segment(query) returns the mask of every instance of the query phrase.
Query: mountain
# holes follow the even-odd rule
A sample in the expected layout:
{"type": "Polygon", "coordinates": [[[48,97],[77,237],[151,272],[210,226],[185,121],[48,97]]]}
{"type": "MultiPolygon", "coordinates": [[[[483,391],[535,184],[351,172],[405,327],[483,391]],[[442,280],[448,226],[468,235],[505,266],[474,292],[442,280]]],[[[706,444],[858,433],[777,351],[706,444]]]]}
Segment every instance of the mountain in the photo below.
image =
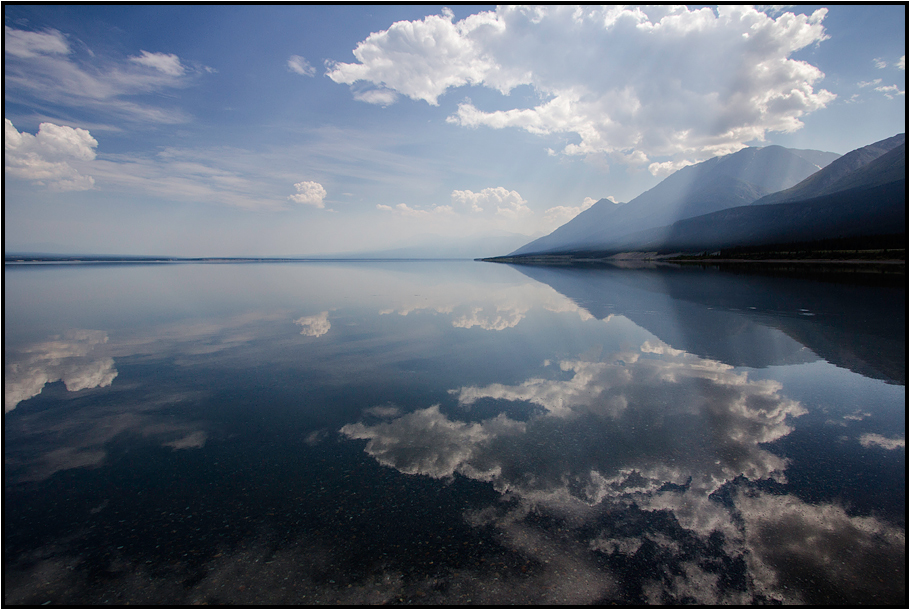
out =
{"type": "MultiPolygon", "coordinates": [[[[902,143],[873,160],[846,173],[838,172],[837,179],[817,190],[826,194],[786,203],[771,203],[740,206],[676,222],[668,226],[633,233],[613,242],[615,250],[673,251],[714,250],[767,245],[818,242],[826,240],[854,240],[873,237],[881,243],[877,247],[895,247],[893,236],[906,233],[906,210],[907,196],[906,173],[906,144],[902,143]]],[[[816,189],[804,188],[800,192],[806,193],[816,189]]]]}
{"type": "MultiPolygon", "coordinates": [[[[778,204],[740,206],[677,222],[673,225],[626,236],[622,242],[614,245],[615,251],[636,250],[666,252],[707,251],[780,244],[805,244],[830,240],[855,240],[868,237],[882,238],[900,233],[906,234],[906,180],[901,180],[878,186],[851,189],[802,201],[778,204]]],[[[893,238],[884,243],[869,247],[896,247],[893,238]]]]}
{"type": "Polygon", "coordinates": [[[549,234],[524,245],[512,253],[521,254],[533,252],[546,252],[560,249],[569,243],[586,243],[599,231],[600,227],[609,226],[621,208],[628,204],[622,203],[615,203],[607,199],[601,199],[592,206],[549,234]]]}
{"type": "Polygon", "coordinates": [[[526,235],[509,233],[459,238],[428,234],[417,236],[398,246],[376,250],[347,252],[333,255],[333,257],[375,259],[470,259],[491,255],[497,252],[508,251],[524,243],[530,238],[526,235]]]}
{"type": "MultiPolygon", "coordinates": [[[[780,203],[807,199],[855,187],[859,184],[851,185],[849,181],[841,181],[850,174],[878,159],[882,156],[905,143],[905,134],[898,134],[892,137],[852,151],[839,158],[793,187],[771,194],[754,201],[753,205],[780,203]]],[[[894,168],[903,173],[904,167],[894,168]]],[[[895,175],[893,180],[898,180],[901,176],[895,175]]],[[[863,180],[860,176],[859,181],[863,180]]]]}
{"type": "Polygon", "coordinates": [[[625,204],[616,204],[603,199],[555,231],[516,250],[511,254],[550,253],[602,247],[630,233],[669,225],[677,221],[733,207],[745,205],[774,192],[791,187],[837,159],[840,155],[820,151],[788,149],[780,146],[770,146],[762,148],[747,148],[732,154],[711,159],[679,170],[654,187],[625,204]]]}

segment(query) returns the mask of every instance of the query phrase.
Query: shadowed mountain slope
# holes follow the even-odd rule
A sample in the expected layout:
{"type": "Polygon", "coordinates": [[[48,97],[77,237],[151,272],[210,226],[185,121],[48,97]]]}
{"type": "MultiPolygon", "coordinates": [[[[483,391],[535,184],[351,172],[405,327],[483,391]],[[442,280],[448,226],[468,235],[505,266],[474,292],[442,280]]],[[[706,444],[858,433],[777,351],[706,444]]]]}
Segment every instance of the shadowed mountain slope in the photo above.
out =
{"type": "MultiPolygon", "coordinates": [[[[905,144],[905,134],[898,134],[892,137],[847,153],[793,187],[763,197],[752,203],[756,205],[782,203],[807,199],[857,187],[862,181],[868,186],[875,186],[861,176],[852,179],[848,176],[869,165],[884,155],[905,144]]],[[[897,180],[903,177],[904,167],[899,167],[901,173],[883,181],[881,183],[897,180]]]]}
{"type": "Polygon", "coordinates": [[[677,222],[670,226],[632,234],[613,244],[611,249],[616,251],[633,250],[668,252],[685,251],[712,251],[740,247],[817,242],[825,240],[846,239],[889,235],[906,231],[907,222],[906,209],[907,197],[906,180],[900,180],[885,185],[852,189],[803,201],[756,206],[741,206],[677,222]]]}

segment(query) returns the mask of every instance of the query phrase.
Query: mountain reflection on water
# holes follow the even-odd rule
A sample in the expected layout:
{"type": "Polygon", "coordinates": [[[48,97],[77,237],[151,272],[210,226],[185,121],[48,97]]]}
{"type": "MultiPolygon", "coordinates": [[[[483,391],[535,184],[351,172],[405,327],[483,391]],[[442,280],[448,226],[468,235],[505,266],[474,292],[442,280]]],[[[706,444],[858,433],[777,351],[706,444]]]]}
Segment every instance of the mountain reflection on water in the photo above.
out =
{"type": "Polygon", "coordinates": [[[404,262],[5,268],[5,604],[382,604],[802,603],[806,604],[906,603],[905,403],[906,290],[900,285],[727,273],[714,270],[514,267],[468,262],[404,262]]]}

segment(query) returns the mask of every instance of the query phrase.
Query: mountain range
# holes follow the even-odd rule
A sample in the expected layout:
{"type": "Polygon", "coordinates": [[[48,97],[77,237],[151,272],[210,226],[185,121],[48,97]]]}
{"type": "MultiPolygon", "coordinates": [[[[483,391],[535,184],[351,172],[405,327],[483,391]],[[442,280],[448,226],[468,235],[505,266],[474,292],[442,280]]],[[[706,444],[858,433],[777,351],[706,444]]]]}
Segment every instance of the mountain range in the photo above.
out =
{"type": "Polygon", "coordinates": [[[589,255],[594,252],[605,255],[631,251],[665,252],[714,250],[737,247],[816,242],[906,233],[906,161],[905,134],[900,134],[840,156],[835,153],[772,146],[747,149],[683,168],[628,203],[619,204],[603,199],[545,237],[539,238],[513,251],[508,257],[543,255],[589,255]]]}

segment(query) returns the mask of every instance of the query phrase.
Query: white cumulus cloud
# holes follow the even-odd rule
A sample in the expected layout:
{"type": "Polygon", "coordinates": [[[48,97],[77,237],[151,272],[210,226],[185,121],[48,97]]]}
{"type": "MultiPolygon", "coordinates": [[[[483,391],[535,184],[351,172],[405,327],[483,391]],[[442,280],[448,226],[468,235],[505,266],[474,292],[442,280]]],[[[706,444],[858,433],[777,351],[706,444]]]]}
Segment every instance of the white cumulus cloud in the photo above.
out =
{"type": "Polygon", "coordinates": [[[527,203],[517,191],[507,189],[503,187],[493,187],[484,189],[477,193],[470,190],[453,190],[451,197],[453,203],[459,206],[466,207],[475,212],[480,212],[494,207],[497,214],[509,217],[514,217],[525,214],[530,213],[527,203]]]}
{"type": "Polygon", "coordinates": [[[322,185],[313,181],[305,181],[294,184],[297,193],[293,194],[288,197],[289,200],[296,203],[314,206],[318,208],[325,208],[324,200],[327,195],[326,191],[322,185]]]}
{"type": "MultiPolygon", "coordinates": [[[[548,209],[544,212],[544,217],[549,221],[562,224],[573,218],[583,211],[588,209],[598,201],[590,197],[586,197],[580,206],[555,206],[548,209]]],[[[611,195],[608,199],[616,203],[614,198],[611,195]]]]}
{"type": "Polygon", "coordinates": [[[98,143],[87,130],[57,125],[49,122],[41,123],[37,135],[18,131],[9,119],[5,119],[4,131],[5,169],[7,176],[30,181],[53,190],[62,191],[87,190],[94,186],[94,179],[90,176],[83,175],[69,163],[92,161],[95,157],[95,149],[98,143]]]}
{"type": "Polygon", "coordinates": [[[447,121],[467,127],[516,128],[537,134],[569,135],[563,154],[609,153],[621,162],[650,163],[656,157],[670,157],[677,163],[733,152],[771,131],[790,132],[802,127],[801,117],[828,104],[836,96],[814,85],[825,76],[817,67],[790,57],[798,50],[827,39],[823,25],[826,8],[807,16],[786,12],[773,17],[752,7],[736,5],[697,9],[665,6],[646,8],[569,6],[501,7],[455,21],[451,10],[416,21],[401,21],[369,36],[354,49],[355,63],[329,62],[327,75],[336,82],[359,87],[358,100],[390,104],[391,91],[435,106],[448,90],[466,85],[483,86],[506,94],[519,85],[530,85],[539,97],[538,105],[488,111],[465,100],[447,121]],[[385,92],[380,96],[366,95],[369,90],[385,92]]]}

